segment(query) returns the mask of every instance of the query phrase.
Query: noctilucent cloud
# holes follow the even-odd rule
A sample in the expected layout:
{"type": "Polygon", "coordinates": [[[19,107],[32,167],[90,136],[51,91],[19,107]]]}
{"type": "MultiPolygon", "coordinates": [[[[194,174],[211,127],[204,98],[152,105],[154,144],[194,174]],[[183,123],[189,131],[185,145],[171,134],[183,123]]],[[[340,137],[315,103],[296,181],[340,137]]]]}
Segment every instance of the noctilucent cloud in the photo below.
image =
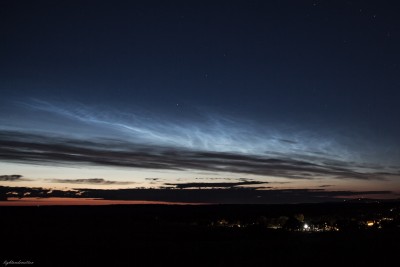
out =
{"type": "Polygon", "coordinates": [[[396,5],[376,1],[251,1],[136,1],[56,2],[8,1],[0,4],[0,29],[2,33],[0,44],[0,181],[2,198],[46,194],[51,197],[94,198],[195,203],[262,203],[331,201],[349,197],[398,198],[400,191],[400,73],[400,22],[396,5]],[[131,195],[122,190],[130,189],[131,195]]]}

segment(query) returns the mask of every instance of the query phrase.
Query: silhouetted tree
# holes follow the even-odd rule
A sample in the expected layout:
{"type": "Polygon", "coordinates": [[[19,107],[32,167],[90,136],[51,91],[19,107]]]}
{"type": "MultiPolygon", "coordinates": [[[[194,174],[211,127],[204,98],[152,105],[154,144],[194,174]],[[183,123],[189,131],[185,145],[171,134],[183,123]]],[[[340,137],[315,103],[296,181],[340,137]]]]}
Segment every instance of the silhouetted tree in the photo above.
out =
{"type": "Polygon", "coordinates": [[[290,230],[293,231],[301,229],[302,225],[302,222],[298,220],[298,219],[293,216],[286,221],[286,222],[283,228],[286,230],[290,230]]]}

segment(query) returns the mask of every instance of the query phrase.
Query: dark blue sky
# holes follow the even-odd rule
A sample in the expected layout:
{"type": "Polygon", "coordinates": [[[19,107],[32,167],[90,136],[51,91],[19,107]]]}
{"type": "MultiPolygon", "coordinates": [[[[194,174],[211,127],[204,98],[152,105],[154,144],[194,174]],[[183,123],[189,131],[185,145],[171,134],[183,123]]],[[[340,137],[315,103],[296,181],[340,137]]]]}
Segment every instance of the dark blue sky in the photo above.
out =
{"type": "MultiPolygon", "coordinates": [[[[242,154],[290,161],[300,160],[328,168],[346,168],[345,178],[351,177],[350,171],[389,180],[399,186],[400,160],[400,34],[399,3],[386,1],[131,1],[7,1],[0,2],[0,104],[0,126],[4,142],[14,140],[17,133],[25,136],[22,140],[43,143],[42,137],[61,138],[88,142],[100,138],[111,138],[131,144],[167,149],[188,149],[194,153],[206,152],[242,154]]],[[[22,154],[15,156],[7,150],[1,154],[8,167],[17,163],[32,164],[32,158],[22,154]]],[[[160,168],[186,172],[203,170],[219,172],[225,168],[181,164],[177,167],[160,168]]],[[[72,166],[84,164],[111,165],[87,160],[71,161],[50,157],[49,161],[72,166]]],[[[334,174],[313,170],[308,171],[336,179],[334,174]]],[[[272,173],[277,177],[293,177],[285,172],[272,173]]],[[[24,150],[35,151],[33,145],[24,150]]],[[[254,170],[240,173],[254,174],[254,170]]],[[[3,142],[3,148],[12,146],[3,142]]],[[[233,174],[238,170],[226,169],[233,174]]]]}

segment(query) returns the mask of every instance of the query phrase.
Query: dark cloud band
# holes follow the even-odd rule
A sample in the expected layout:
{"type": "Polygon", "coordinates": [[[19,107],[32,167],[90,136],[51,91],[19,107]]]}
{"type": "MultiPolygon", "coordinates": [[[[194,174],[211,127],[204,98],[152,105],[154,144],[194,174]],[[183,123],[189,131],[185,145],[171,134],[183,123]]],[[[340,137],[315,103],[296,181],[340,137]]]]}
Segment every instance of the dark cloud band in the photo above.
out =
{"type": "Polygon", "coordinates": [[[256,185],[265,184],[268,182],[254,181],[246,181],[242,182],[235,182],[207,183],[166,183],[165,185],[173,186],[177,188],[183,189],[184,188],[232,188],[240,186],[251,185],[256,185]]]}
{"type": "Polygon", "coordinates": [[[360,196],[366,197],[371,196],[395,196],[389,191],[326,191],[322,189],[315,190],[307,189],[296,189],[284,190],[280,189],[262,190],[243,188],[213,189],[106,189],[78,189],[66,191],[45,189],[41,188],[15,187],[4,187],[0,186],[0,199],[5,200],[9,197],[16,197],[23,198],[23,196],[48,198],[55,197],[82,198],[91,198],[111,200],[135,200],[158,201],[176,202],[222,204],[260,204],[322,202],[343,201],[343,199],[349,199],[360,196]]]}
{"type": "Polygon", "coordinates": [[[307,161],[293,160],[290,155],[282,155],[278,158],[274,155],[255,155],[235,153],[215,152],[184,149],[172,147],[152,146],[132,143],[109,139],[82,140],[26,134],[18,132],[8,132],[2,131],[0,135],[0,160],[36,164],[67,164],[98,165],[105,166],[173,170],[195,170],[238,173],[290,178],[291,179],[313,179],[325,177],[343,179],[360,179],[364,180],[375,179],[384,179],[388,176],[395,176],[399,173],[383,173],[379,168],[375,171],[360,171],[360,166],[353,166],[346,162],[323,161],[319,158],[306,157],[307,161]]]}
{"type": "Polygon", "coordinates": [[[102,178],[89,178],[87,179],[51,179],[49,180],[50,182],[59,183],[81,184],[102,185],[111,185],[113,184],[118,185],[122,185],[133,184],[133,182],[121,181],[114,181],[106,180],[102,178]]]}
{"type": "Polygon", "coordinates": [[[22,175],[0,175],[0,181],[20,181],[24,180],[22,175]]]}

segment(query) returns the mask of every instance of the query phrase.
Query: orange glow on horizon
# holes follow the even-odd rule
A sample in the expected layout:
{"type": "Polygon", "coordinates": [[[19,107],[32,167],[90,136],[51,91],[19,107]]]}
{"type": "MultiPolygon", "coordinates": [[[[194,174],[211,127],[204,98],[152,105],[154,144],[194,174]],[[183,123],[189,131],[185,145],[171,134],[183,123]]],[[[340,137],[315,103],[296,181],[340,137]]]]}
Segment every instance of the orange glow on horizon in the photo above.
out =
{"type": "Polygon", "coordinates": [[[178,202],[156,201],[132,200],[109,200],[90,198],[61,198],[57,197],[51,198],[31,198],[27,197],[22,199],[16,198],[10,198],[6,201],[0,201],[0,206],[58,206],[81,205],[136,205],[151,204],[174,205],[201,205],[207,203],[192,203],[178,202]]]}

